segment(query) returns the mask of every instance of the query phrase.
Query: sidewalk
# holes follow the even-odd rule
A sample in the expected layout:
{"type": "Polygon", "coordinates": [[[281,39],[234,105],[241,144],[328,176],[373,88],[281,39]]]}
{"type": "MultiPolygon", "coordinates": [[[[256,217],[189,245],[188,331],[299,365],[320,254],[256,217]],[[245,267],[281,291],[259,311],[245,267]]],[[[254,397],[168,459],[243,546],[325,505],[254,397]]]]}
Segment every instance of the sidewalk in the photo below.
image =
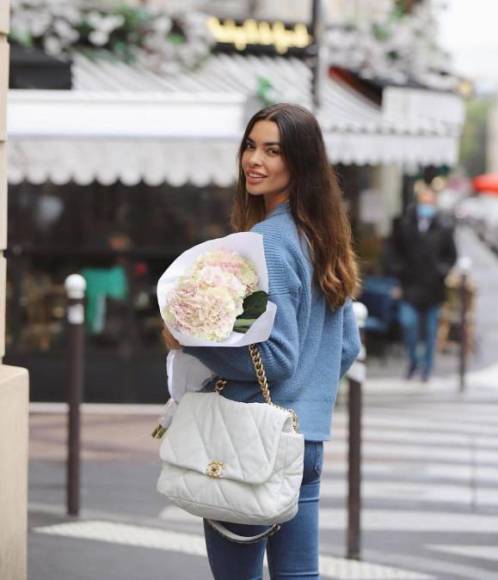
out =
{"type": "MultiPolygon", "coordinates": [[[[468,392],[459,396],[454,377],[435,379],[431,384],[406,383],[397,379],[371,378],[365,390],[364,435],[362,563],[344,561],[347,448],[347,420],[342,402],[337,409],[333,440],[326,445],[326,463],[322,486],[321,527],[322,577],[339,579],[394,578],[404,579],[485,580],[498,577],[498,426],[496,422],[497,382],[490,382],[496,373],[494,368],[470,376],[468,392]]],[[[157,408],[114,409],[102,406],[84,411],[81,518],[65,517],[65,415],[60,412],[31,412],[29,579],[34,580],[146,580],[150,579],[189,580],[210,578],[199,521],[168,504],[154,490],[159,468],[156,443],[149,435],[157,417],[157,408]]]]}

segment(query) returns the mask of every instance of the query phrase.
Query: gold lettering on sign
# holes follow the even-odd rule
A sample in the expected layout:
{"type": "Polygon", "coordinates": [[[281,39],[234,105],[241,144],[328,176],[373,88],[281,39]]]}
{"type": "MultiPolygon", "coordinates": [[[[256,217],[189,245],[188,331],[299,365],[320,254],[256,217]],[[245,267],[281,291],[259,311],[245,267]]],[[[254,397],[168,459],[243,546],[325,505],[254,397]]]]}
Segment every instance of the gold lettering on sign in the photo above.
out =
{"type": "Polygon", "coordinates": [[[273,45],[279,54],[285,54],[289,48],[305,48],[311,43],[312,38],[304,24],[297,24],[292,28],[286,28],[282,22],[269,23],[264,21],[260,22],[250,19],[239,25],[232,20],[227,20],[222,23],[219,19],[215,17],[208,18],[208,26],[215,38],[217,42],[234,45],[236,49],[242,51],[249,45],[260,45],[269,46],[273,45]]]}

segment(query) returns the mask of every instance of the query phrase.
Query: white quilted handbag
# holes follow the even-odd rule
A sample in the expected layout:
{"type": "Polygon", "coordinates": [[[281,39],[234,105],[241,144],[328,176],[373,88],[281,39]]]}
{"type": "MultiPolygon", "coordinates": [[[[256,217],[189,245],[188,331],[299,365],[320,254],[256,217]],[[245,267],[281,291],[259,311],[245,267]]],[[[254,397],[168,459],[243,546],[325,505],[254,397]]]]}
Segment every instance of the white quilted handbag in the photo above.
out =
{"type": "Polygon", "coordinates": [[[297,430],[297,419],[294,412],[274,405],[271,401],[267,380],[259,353],[255,345],[250,345],[250,351],[265,403],[241,403],[224,398],[220,393],[227,382],[221,378],[217,383],[215,392],[188,392],[182,398],[172,422],[164,436],[159,450],[163,465],[156,489],[178,506],[190,513],[205,518],[217,531],[230,540],[242,543],[255,542],[278,531],[280,524],[293,518],[297,513],[299,492],[303,474],[304,438],[297,430]],[[265,533],[249,537],[235,535],[219,522],[272,525],[265,533]]]}

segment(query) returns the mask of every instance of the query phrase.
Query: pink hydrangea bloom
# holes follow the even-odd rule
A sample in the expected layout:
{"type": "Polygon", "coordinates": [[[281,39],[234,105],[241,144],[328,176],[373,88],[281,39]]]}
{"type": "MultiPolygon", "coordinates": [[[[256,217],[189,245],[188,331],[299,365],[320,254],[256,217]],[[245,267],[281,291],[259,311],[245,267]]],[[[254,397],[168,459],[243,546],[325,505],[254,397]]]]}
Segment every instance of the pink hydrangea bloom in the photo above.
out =
{"type": "Polygon", "coordinates": [[[231,251],[217,250],[202,255],[195,261],[192,267],[180,280],[178,286],[169,293],[163,313],[167,322],[180,332],[202,339],[220,342],[228,338],[233,330],[235,320],[243,311],[243,300],[258,289],[258,277],[255,267],[250,261],[231,251]]]}

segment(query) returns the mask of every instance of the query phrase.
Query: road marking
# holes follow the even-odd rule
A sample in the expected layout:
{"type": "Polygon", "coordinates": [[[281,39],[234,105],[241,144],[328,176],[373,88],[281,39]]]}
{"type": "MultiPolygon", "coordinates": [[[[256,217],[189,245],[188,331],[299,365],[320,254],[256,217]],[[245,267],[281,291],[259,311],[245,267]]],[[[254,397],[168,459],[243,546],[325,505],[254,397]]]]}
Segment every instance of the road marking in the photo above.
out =
{"type": "Polygon", "coordinates": [[[435,544],[426,546],[432,550],[453,554],[468,558],[476,558],[494,561],[498,561],[498,550],[496,544],[491,546],[475,545],[445,545],[435,544]]]}
{"type": "MultiPolygon", "coordinates": [[[[466,435],[479,437],[487,435],[493,437],[498,436],[498,426],[494,426],[481,422],[476,418],[475,423],[470,423],[456,420],[452,421],[439,416],[429,420],[426,415],[418,417],[413,414],[408,414],[402,418],[399,418],[399,411],[393,411],[391,416],[391,409],[383,409],[382,414],[372,413],[367,407],[363,419],[364,429],[367,430],[373,426],[380,427],[386,430],[391,430],[394,438],[397,431],[401,431],[405,432],[411,429],[419,430],[423,432],[452,432],[461,435],[466,435]]],[[[333,435],[335,435],[337,428],[345,429],[346,416],[340,413],[336,413],[333,426],[333,435]]]]}
{"type": "MultiPolygon", "coordinates": [[[[494,508],[498,507],[498,489],[473,489],[467,485],[451,485],[439,484],[429,481],[424,482],[380,481],[364,480],[362,484],[362,498],[367,499],[387,499],[401,502],[448,503],[468,506],[472,504],[494,508]]],[[[347,495],[347,481],[341,480],[333,480],[324,478],[321,483],[320,497],[324,499],[329,498],[344,499],[347,495]]]]}
{"type": "MultiPolygon", "coordinates": [[[[206,557],[204,538],[198,535],[175,532],[154,528],[95,520],[97,521],[72,522],[39,527],[32,529],[36,533],[73,538],[107,542],[115,544],[179,552],[191,555],[206,557]]],[[[320,556],[320,572],[322,576],[333,578],[337,580],[371,580],[375,579],[390,580],[433,580],[434,576],[378,564],[349,560],[327,556],[320,556]]]]}
{"type": "MultiPolygon", "coordinates": [[[[377,531],[449,533],[463,530],[467,533],[475,533],[479,534],[492,533],[498,534],[498,519],[495,514],[482,514],[464,513],[458,514],[441,511],[422,512],[418,511],[386,509],[362,509],[362,528],[363,532],[377,531]]],[[[321,507],[320,512],[320,528],[324,530],[335,530],[343,531],[346,527],[346,510],[321,507]]],[[[175,506],[169,505],[158,516],[162,521],[176,522],[195,523],[200,520],[175,506]]]]}
{"type": "MultiPolygon", "coordinates": [[[[457,446],[468,446],[470,443],[498,451],[498,442],[496,437],[487,437],[472,435],[463,435],[456,433],[438,433],[436,430],[430,431],[425,427],[423,431],[407,430],[394,430],[391,428],[367,427],[363,429],[363,439],[380,443],[393,443],[400,446],[405,443],[415,443],[427,445],[444,446],[444,445],[457,446]]],[[[348,433],[345,429],[339,429],[336,427],[332,442],[340,440],[347,439],[348,433]]]]}
{"type": "MultiPolygon", "coordinates": [[[[498,534],[498,519],[495,514],[455,513],[433,510],[426,512],[389,509],[390,510],[364,509],[362,513],[362,531],[366,533],[376,531],[409,532],[458,533],[464,531],[468,534],[472,533],[481,534],[491,533],[498,534]]],[[[320,508],[320,528],[326,530],[344,530],[346,526],[346,510],[331,508],[320,508]]]]}
{"type": "MultiPolygon", "coordinates": [[[[443,480],[447,482],[462,483],[469,485],[473,482],[477,485],[492,484],[495,490],[498,483],[498,468],[483,466],[475,466],[460,464],[430,464],[423,461],[417,462],[408,462],[395,460],[388,463],[378,463],[374,461],[370,461],[368,457],[364,457],[362,464],[363,482],[375,481],[374,477],[392,477],[394,481],[405,481],[434,483],[434,481],[443,480]]],[[[348,469],[346,464],[334,461],[334,456],[325,460],[322,480],[332,476],[338,479],[347,477],[348,469]]]]}
{"type": "Polygon", "coordinates": [[[158,516],[160,520],[166,520],[180,522],[187,522],[196,523],[200,521],[200,518],[191,514],[180,508],[174,505],[169,505],[160,512],[158,516]]]}
{"type": "MultiPolygon", "coordinates": [[[[456,448],[449,446],[426,446],[422,445],[405,443],[401,445],[385,443],[372,443],[367,440],[363,443],[362,447],[363,453],[366,459],[376,458],[381,459],[387,459],[399,457],[406,458],[422,459],[426,461],[436,460],[446,462],[460,462],[471,463],[473,450],[468,446],[464,448],[456,448]]],[[[498,462],[498,450],[492,451],[478,449],[474,451],[478,456],[479,461],[488,463],[495,466],[498,462]]],[[[346,441],[337,441],[327,446],[327,452],[345,454],[347,447],[346,441]]]]}

